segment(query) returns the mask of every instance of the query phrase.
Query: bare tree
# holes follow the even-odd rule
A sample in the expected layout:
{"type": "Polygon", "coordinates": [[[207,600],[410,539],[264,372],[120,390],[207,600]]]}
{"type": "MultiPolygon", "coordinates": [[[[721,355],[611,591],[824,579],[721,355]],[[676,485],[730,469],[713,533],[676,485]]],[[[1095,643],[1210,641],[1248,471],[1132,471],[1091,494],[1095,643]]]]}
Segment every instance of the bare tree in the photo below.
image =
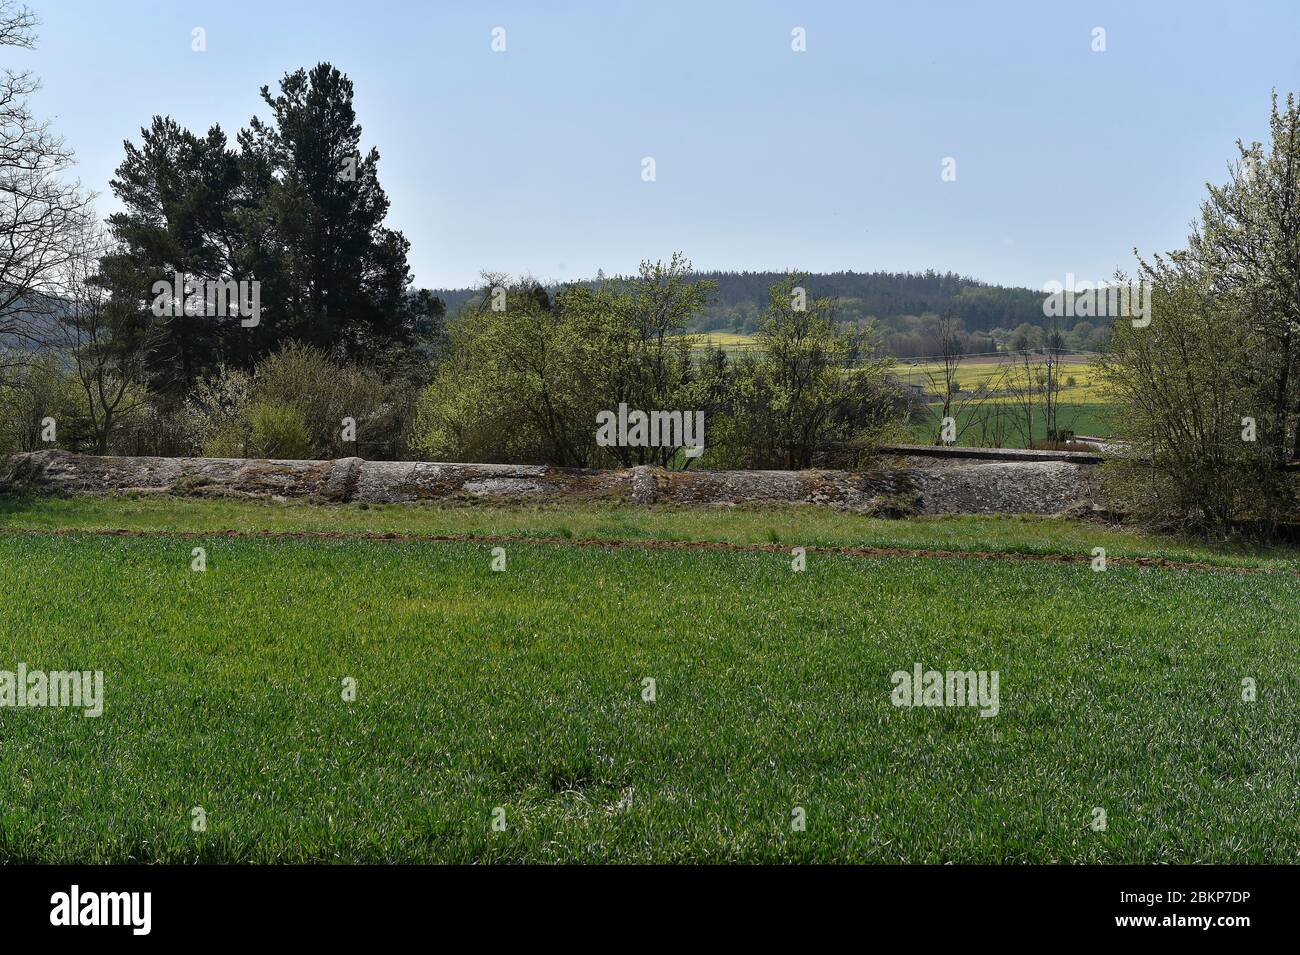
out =
{"type": "Polygon", "coordinates": [[[1046,330],[1045,359],[1040,388],[1043,396],[1046,437],[1049,442],[1061,441],[1061,433],[1058,418],[1060,394],[1061,390],[1060,367],[1064,350],[1064,338],[1054,317],[1046,330]]]}
{"type": "MultiPolygon", "coordinates": [[[[57,320],[59,275],[76,251],[76,237],[88,217],[90,198],[76,182],[67,182],[62,176],[72,164],[72,155],[61,139],[50,132],[49,125],[34,118],[28,106],[28,98],[40,85],[31,73],[6,69],[0,76],[0,346],[9,349],[35,340],[57,320]]],[[[0,46],[28,49],[34,47],[36,18],[27,7],[0,0],[0,46]]],[[[7,365],[0,356],[0,372],[7,365]]]]}
{"type": "Polygon", "coordinates": [[[953,422],[954,443],[959,443],[963,435],[984,418],[983,409],[994,393],[991,380],[985,379],[978,382],[973,389],[963,392],[958,379],[958,370],[964,357],[960,333],[956,321],[948,312],[939,317],[938,327],[941,352],[941,363],[939,369],[925,373],[931,391],[939,396],[939,402],[928,406],[935,421],[935,444],[943,443],[943,425],[945,420],[951,418],[953,422]]]}
{"type": "Polygon", "coordinates": [[[1015,430],[1023,437],[1025,448],[1033,447],[1034,403],[1034,394],[1040,389],[1043,379],[1042,371],[1035,362],[1031,348],[1027,346],[1021,350],[1011,364],[1007,376],[1019,413],[1014,420],[1015,430]]]}
{"type": "Polygon", "coordinates": [[[1000,361],[997,371],[985,380],[988,398],[980,404],[971,417],[971,427],[976,430],[979,447],[1003,448],[1009,437],[1016,411],[1014,405],[1002,399],[1013,394],[1011,382],[1014,365],[1000,361]]]}
{"type": "Polygon", "coordinates": [[[70,358],[82,391],[97,454],[106,454],[115,428],[127,423],[144,405],[142,389],[138,388],[153,327],[139,323],[136,304],[123,297],[114,298],[99,272],[100,261],[110,248],[110,238],[102,226],[90,218],[69,241],[70,254],[60,271],[57,288],[62,305],[53,334],[47,340],[70,358]]]}

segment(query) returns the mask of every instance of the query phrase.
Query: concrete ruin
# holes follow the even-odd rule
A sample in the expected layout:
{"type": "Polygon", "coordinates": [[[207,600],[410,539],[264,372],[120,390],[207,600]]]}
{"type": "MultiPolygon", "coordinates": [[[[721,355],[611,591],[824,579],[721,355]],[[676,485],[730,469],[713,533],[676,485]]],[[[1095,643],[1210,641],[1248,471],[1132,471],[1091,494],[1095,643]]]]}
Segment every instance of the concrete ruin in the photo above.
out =
{"type": "Polygon", "coordinates": [[[882,449],[862,471],[669,471],[651,466],[618,470],[571,469],[534,465],[369,461],[354,457],[323,461],[89,456],[53,450],[13,455],[0,462],[0,493],[53,494],[150,494],[374,504],[433,502],[452,504],[596,501],[637,505],[728,505],[807,504],[881,516],[924,514],[1081,514],[1100,509],[1099,456],[1087,453],[960,449],[902,446],[882,449]]]}

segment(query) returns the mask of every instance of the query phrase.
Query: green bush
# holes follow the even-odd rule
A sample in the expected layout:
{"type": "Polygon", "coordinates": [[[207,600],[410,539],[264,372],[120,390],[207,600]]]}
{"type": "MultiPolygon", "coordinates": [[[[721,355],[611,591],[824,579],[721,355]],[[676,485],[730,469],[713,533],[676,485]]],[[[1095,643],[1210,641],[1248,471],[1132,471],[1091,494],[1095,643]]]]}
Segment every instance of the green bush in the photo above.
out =
{"type": "Polygon", "coordinates": [[[188,397],[181,415],[192,446],[208,456],[237,457],[245,456],[320,459],[354,456],[395,460],[403,456],[414,395],[402,381],[388,382],[376,368],[335,362],[324,351],[291,343],[257,365],[252,375],[223,368],[215,378],[200,381],[188,397]],[[345,422],[350,420],[355,441],[345,440],[345,422]]]}
{"type": "Polygon", "coordinates": [[[52,354],[10,356],[19,362],[9,369],[6,378],[0,381],[0,453],[28,452],[56,448],[84,453],[94,449],[93,429],[86,413],[84,396],[77,378],[52,354]],[[43,420],[54,418],[56,441],[43,441],[43,420]]]}
{"type": "Polygon", "coordinates": [[[260,458],[303,459],[312,457],[314,449],[306,426],[298,409],[289,404],[269,401],[259,401],[250,407],[247,416],[250,426],[252,455],[260,458]]]}
{"type": "Polygon", "coordinates": [[[596,442],[596,415],[625,403],[631,411],[705,411],[706,423],[714,409],[701,406],[688,340],[681,333],[704,302],[711,284],[686,281],[691,265],[678,254],[669,262],[643,263],[637,278],[608,282],[596,288],[570,285],[552,299],[542,287],[527,280],[511,285],[500,276],[489,276],[480,301],[463,310],[448,330],[448,359],[417,404],[412,446],[433,460],[546,463],[575,467],[650,464],[685,468],[693,462],[671,447],[603,447],[596,442]]]}
{"type": "Polygon", "coordinates": [[[1238,143],[1239,158],[1224,185],[1211,185],[1185,248],[1141,263],[1140,279],[1151,289],[1141,321],[1116,320],[1108,351],[1099,364],[1115,405],[1114,418],[1126,454],[1111,470],[1111,485],[1122,504],[1161,523],[1199,525],[1222,532],[1243,525],[1267,530],[1300,516],[1291,462],[1300,455],[1300,233],[1300,104],[1290,94],[1282,105],[1275,95],[1270,115],[1271,143],[1238,143]]]}
{"type": "Polygon", "coordinates": [[[412,446],[433,460],[543,463],[576,467],[651,465],[674,468],[853,466],[900,417],[873,329],[840,332],[833,321],[831,303],[823,298],[798,310],[793,305],[794,276],[774,288],[759,359],[746,355],[733,364],[720,348],[695,355],[684,329],[708,297],[709,283],[688,282],[689,262],[677,255],[668,263],[644,263],[636,278],[562,289],[553,299],[538,285],[508,284],[491,275],[479,302],[464,310],[449,326],[448,359],[417,402],[412,446]],[[625,404],[629,411],[704,413],[704,455],[690,459],[679,447],[603,447],[596,441],[596,416],[625,404]]]}
{"type": "Polygon", "coordinates": [[[257,365],[253,382],[254,399],[295,408],[308,434],[311,457],[330,458],[353,456],[387,459],[400,458],[405,448],[407,423],[415,395],[401,382],[387,381],[378,369],[353,363],[342,364],[332,360],[323,350],[291,343],[257,365]],[[355,421],[355,441],[344,441],[344,419],[355,421]]]}
{"type": "Polygon", "coordinates": [[[817,467],[855,468],[879,443],[897,439],[903,429],[903,411],[888,375],[893,360],[883,357],[874,325],[840,331],[833,320],[833,304],[829,299],[803,300],[801,309],[795,306],[801,278],[795,274],[770,289],[770,302],[759,336],[759,357],[745,356],[737,366],[738,422],[742,429],[747,467],[798,469],[817,467]]]}

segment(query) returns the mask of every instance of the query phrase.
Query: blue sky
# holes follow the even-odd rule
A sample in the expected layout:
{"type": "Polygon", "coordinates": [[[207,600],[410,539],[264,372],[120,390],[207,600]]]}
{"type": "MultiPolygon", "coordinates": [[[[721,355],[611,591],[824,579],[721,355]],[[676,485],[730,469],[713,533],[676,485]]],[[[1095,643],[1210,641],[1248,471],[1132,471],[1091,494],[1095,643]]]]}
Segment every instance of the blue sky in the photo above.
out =
{"type": "Polygon", "coordinates": [[[445,3],[410,0],[152,0],[26,0],[43,20],[38,52],[4,51],[4,65],[35,70],[45,83],[34,104],[77,152],[82,181],[101,193],[101,212],[115,208],[107,186],[123,148],[155,114],[168,114],[199,132],[218,121],[231,135],[262,107],[257,90],[295,68],[327,59],[354,79],[365,143],[381,150],[380,178],[392,201],[389,224],[408,235],[418,285],[466,286],[485,268],[558,280],[630,271],[642,260],[684,251],[700,269],[952,270],[1006,285],[1107,278],[1118,267],[1132,268],[1132,249],[1159,251],[1182,245],[1208,180],[1222,180],[1236,139],[1265,136],[1269,91],[1300,90],[1300,4],[1293,2],[761,2],[445,3]],[[206,30],[206,53],[190,50],[194,27],[206,30]],[[806,30],[807,52],[791,51],[793,28],[806,30]],[[505,28],[506,52],[491,51],[493,27],[505,28]],[[956,182],[940,179],[943,158],[956,159],[956,182]],[[657,181],[642,181],[642,158],[654,157],[657,181]],[[1092,30],[1106,29],[1106,52],[1092,52],[1092,30]]]}

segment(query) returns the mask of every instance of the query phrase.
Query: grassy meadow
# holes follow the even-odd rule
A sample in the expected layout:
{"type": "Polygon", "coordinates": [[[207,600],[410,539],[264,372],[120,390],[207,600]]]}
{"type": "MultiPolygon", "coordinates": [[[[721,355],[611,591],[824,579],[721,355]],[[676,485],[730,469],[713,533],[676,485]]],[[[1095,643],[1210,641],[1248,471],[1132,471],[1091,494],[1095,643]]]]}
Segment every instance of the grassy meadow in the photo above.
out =
{"type": "MultiPolygon", "coordinates": [[[[1114,433],[1113,407],[1104,403],[1072,404],[1063,399],[1058,408],[1057,423],[1058,428],[1071,430],[1080,435],[1108,437],[1114,433]]],[[[908,440],[914,443],[933,444],[939,430],[942,407],[938,403],[929,405],[929,414],[918,412],[907,424],[908,440]]],[[[978,424],[971,424],[972,419],[989,410],[980,411],[969,407],[958,410],[955,414],[959,435],[956,445],[972,447],[984,445],[978,424]]],[[[1024,448],[1027,444],[1023,431],[1018,432],[1008,422],[1002,446],[1010,448],[1024,448]]],[[[1047,426],[1042,407],[1036,404],[1034,408],[1034,438],[1040,442],[1046,434],[1047,426]]],[[[1006,414],[1010,415],[1018,413],[1008,406],[1006,414]]]]}
{"type": "Polygon", "coordinates": [[[208,501],[88,499],[8,500],[0,514],[0,622],[9,640],[1,667],[104,670],[105,712],[0,707],[0,860],[12,862],[130,861],[440,861],[1283,862],[1300,852],[1300,824],[1294,812],[1300,655],[1290,622],[1300,610],[1300,584],[1291,552],[1255,554],[1051,520],[961,519],[890,523],[816,511],[316,507],[208,501]],[[588,537],[837,546],[909,546],[1026,555],[1107,552],[1259,567],[1264,573],[1160,569],[1115,563],[1102,574],[1079,562],[811,554],[802,573],[784,552],[572,546],[588,537]],[[891,705],[891,673],[923,667],[1000,672],[1000,712],[891,705]],[[492,571],[492,542],[221,536],[226,529],[524,536],[505,545],[506,570],[492,571]],[[191,570],[192,547],[206,547],[207,571],[191,570]],[[1256,679],[1259,699],[1243,703],[1241,683],[1256,679]],[[104,536],[108,528],[132,528],[149,536],[104,536]],[[206,814],[206,831],[191,828],[196,806],[206,814]],[[1104,832],[1091,827],[1097,807],[1107,814],[1104,832]]]}
{"type": "Polygon", "coordinates": [[[201,535],[207,533],[389,535],[480,538],[515,537],[560,543],[576,540],[643,542],[696,542],[794,547],[905,549],[1034,556],[1086,557],[1099,545],[1113,558],[1153,558],[1226,567],[1300,571],[1300,551],[1287,547],[1187,539],[1052,517],[981,515],[880,519],[811,506],[766,504],[758,506],[678,507],[662,505],[651,508],[602,503],[528,504],[482,506],[415,504],[319,506],[308,502],[187,498],[141,494],[112,496],[38,497],[0,496],[0,533],[82,531],[201,535]]]}

